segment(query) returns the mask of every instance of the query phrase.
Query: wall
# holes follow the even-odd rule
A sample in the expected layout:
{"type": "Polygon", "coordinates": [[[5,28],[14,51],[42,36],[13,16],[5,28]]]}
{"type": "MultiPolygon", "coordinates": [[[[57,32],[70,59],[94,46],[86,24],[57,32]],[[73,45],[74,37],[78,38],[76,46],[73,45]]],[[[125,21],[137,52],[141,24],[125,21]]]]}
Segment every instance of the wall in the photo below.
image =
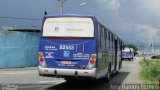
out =
{"type": "Polygon", "coordinates": [[[26,30],[22,29],[21,31],[20,29],[18,30],[0,31],[0,68],[11,68],[24,67],[28,67],[37,66],[38,64],[38,55],[37,57],[38,49],[39,39],[40,35],[40,31],[36,30],[26,30]]]}

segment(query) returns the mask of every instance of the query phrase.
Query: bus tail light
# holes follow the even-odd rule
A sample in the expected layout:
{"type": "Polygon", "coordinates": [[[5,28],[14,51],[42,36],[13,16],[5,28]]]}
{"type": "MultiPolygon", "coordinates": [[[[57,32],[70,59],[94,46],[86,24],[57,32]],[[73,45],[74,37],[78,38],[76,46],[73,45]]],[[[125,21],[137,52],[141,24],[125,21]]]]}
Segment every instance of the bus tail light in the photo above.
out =
{"type": "Polygon", "coordinates": [[[40,58],[40,61],[41,63],[44,62],[44,58],[40,58]]]}
{"type": "Polygon", "coordinates": [[[93,60],[92,58],[90,61],[91,64],[94,64],[95,62],[94,58],[93,60]]]}
{"type": "Polygon", "coordinates": [[[46,67],[46,65],[43,53],[41,52],[40,51],[38,55],[39,57],[40,66],[44,68],[46,67]]]}
{"type": "Polygon", "coordinates": [[[93,69],[94,66],[96,61],[96,54],[92,54],[89,61],[87,68],[88,69],[93,69]]]}

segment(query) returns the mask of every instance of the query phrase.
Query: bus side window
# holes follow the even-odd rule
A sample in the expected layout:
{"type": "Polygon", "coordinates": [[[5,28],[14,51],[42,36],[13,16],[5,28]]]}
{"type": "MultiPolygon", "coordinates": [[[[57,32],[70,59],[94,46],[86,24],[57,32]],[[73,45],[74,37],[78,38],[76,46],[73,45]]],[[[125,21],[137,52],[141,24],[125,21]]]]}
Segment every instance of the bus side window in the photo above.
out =
{"type": "Polygon", "coordinates": [[[105,30],[105,35],[104,33],[105,37],[105,50],[107,50],[107,43],[108,45],[107,36],[107,30],[105,30]]]}
{"type": "Polygon", "coordinates": [[[101,48],[101,28],[99,24],[98,27],[98,48],[101,48]]]}
{"type": "Polygon", "coordinates": [[[121,51],[121,43],[119,38],[119,44],[118,42],[119,46],[119,51],[121,51]]]}
{"type": "Polygon", "coordinates": [[[120,39],[117,39],[117,50],[119,51],[120,50],[119,45],[120,47],[119,40],[120,39]]]}
{"type": "Polygon", "coordinates": [[[108,52],[109,48],[109,33],[107,29],[105,31],[105,50],[107,50],[108,52]]]}
{"type": "Polygon", "coordinates": [[[111,36],[112,41],[111,39],[112,45],[111,49],[113,50],[114,46],[114,38],[113,34],[111,34],[112,38],[111,36]]]}
{"type": "Polygon", "coordinates": [[[115,40],[114,42],[115,38],[113,34],[112,33],[113,37],[113,42],[112,40],[113,46],[113,50],[115,50],[115,40]]]}
{"type": "Polygon", "coordinates": [[[105,31],[104,27],[102,27],[101,34],[101,44],[102,50],[105,50],[105,33],[104,29],[105,31]]]}
{"type": "Polygon", "coordinates": [[[110,51],[110,40],[111,42],[110,38],[111,40],[110,36],[110,32],[108,32],[108,38],[109,42],[107,43],[109,43],[109,47],[108,47],[110,51]]]}
{"type": "Polygon", "coordinates": [[[112,33],[110,33],[110,50],[112,50],[112,43],[113,39],[112,41],[113,37],[112,39],[112,33]]]}

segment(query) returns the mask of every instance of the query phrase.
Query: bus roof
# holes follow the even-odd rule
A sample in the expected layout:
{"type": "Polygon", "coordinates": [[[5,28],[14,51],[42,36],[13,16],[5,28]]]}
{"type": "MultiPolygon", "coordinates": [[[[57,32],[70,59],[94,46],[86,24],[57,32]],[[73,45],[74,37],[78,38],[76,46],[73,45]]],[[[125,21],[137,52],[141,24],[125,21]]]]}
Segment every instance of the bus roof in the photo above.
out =
{"type": "Polygon", "coordinates": [[[59,15],[45,15],[44,18],[55,17],[86,17],[97,18],[95,16],[91,15],[87,15],[75,14],[65,14],[61,15],[57,14],[59,15]]]}
{"type": "Polygon", "coordinates": [[[106,28],[109,30],[107,31],[109,31],[114,35],[121,41],[123,42],[121,38],[110,30],[111,29],[107,28],[107,26],[103,23],[102,22],[100,19],[96,18],[97,17],[93,15],[89,15],[75,14],[62,14],[64,15],[60,14],[57,14],[53,15],[46,15],[45,14],[44,19],[46,18],[55,17],[89,17],[95,19],[95,20],[106,28]]]}
{"type": "Polygon", "coordinates": [[[131,48],[126,48],[122,51],[126,52],[130,52],[134,50],[131,48]]]}

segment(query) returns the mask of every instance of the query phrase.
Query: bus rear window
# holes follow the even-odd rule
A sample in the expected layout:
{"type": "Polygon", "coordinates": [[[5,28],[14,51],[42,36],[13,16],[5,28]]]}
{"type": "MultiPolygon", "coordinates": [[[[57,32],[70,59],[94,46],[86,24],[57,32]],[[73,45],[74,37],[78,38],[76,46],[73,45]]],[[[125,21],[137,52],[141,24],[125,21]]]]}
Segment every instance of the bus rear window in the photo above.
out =
{"type": "Polygon", "coordinates": [[[43,28],[43,37],[84,37],[93,38],[94,36],[94,24],[92,19],[91,18],[87,18],[73,17],[60,17],[58,18],[48,18],[44,21],[43,28]]]}

